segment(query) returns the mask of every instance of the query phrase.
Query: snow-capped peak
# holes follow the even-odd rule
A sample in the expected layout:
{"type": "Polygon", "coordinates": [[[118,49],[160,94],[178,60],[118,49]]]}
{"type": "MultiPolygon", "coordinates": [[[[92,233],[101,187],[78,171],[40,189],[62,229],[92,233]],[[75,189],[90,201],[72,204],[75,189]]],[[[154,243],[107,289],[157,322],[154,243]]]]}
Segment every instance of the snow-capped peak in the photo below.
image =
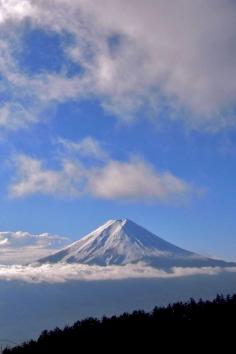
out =
{"type": "Polygon", "coordinates": [[[103,266],[110,265],[123,265],[131,263],[143,262],[150,265],[165,268],[176,266],[204,266],[221,265],[225,262],[210,259],[185,250],[174,245],[166,241],[150,232],[128,219],[123,219],[113,220],[108,221],[80,239],[58,252],[39,261],[42,263],[46,262],[53,263],[62,262],[73,263],[94,264],[103,266]]]}

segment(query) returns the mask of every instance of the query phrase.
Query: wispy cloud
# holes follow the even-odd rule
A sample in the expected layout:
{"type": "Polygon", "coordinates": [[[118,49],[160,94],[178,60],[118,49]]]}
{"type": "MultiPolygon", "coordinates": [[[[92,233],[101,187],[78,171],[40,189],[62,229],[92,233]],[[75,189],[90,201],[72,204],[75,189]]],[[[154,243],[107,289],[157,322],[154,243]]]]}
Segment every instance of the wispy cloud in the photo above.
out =
{"type": "Polygon", "coordinates": [[[195,1],[181,0],[177,2],[160,0],[154,1],[130,0],[128,5],[124,0],[99,1],[45,0],[41,1],[27,0],[7,0],[0,3],[0,27],[6,43],[5,54],[0,61],[0,65],[6,86],[14,93],[14,99],[29,97],[33,100],[37,100],[38,105],[53,102],[58,103],[72,99],[81,99],[97,96],[105,109],[124,119],[132,118],[144,106],[159,118],[157,111],[168,108],[171,115],[181,111],[181,116],[188,126],[216,130],[235,124],[233,110],[235,103],[236,84],[234,79],[236,67],[235,59],[236,49],[235,41],[236,31],[236,4],[231,0],[195,1]],[[81,72],[71,76],[67,75],[66,63],[62,63],[66,69],[56,74],[49,71],[31,76],[26,74],[18,63],[16,51],[9,49],[4,33],[10,33],[9,42],[13,37],[18,46],[22,46],[22,34],[26,20],[36,28],[61,35],[68,32],[74,39],[64,47],[65,56],[81,67],[81,72]],[[10,71],[8,62],[12,63],[10,71]]]}
{"type": "Polygon", "coordinates": [[[23,128],[35,122],[37,119],[33,112],[28,111],[24,106],[18,103],[17,103],[8,102],[3,104],[0,108],[0,128],[7,130],[18,130],[19,128],[23,128]]]}
{"type": "Polygon", "coordinates": [[[70,239],[57,235],[53,235],[48,233],[34,234],[28,232],[20,231],[13,232],[11,231],[0,231],[0,264],[24,264],[32,262],[53,252],[57,250],[62,248],[70,243],[70,239]]]}
{"type": "Polygon", "coordinates": [[[69,155],[65,158],[59,156],[60,164],[57,169],[48,168],[45,162],[26,155],[16,155],[14,158],[14,177],[10,186],[9,191],[11,196],[17,198],[35,194],[52,195],[56,197],[67,197],[78,198],[85,194],[87,194],[97,198],[114,200],[118,199],[131,201],[138,200],[154,201],[168,203],[183,203],[193,194],[199,193],[199,188],[195,187],[190,183],[176,176],[169,171],[158,171],[149,163],[143,159],[138,157],[133,157],[126,161],[115,160],[108,156],[96,140],[88,138],[78,142],[71,142],[62,140],[62,144],[66,150],[76,150],[80,154],[94,156],[95,162],[88,164],[82,161],[79,156],[69,155]]]}
{"type": "Polygon", "coordinates": [[[92,157],[96,159],[102,160],[106,160],[108,157],[108,153],[104,150],[99,141],[89,136],[87,137],[86,137],[80,141],[72,141],[67,139],[59,138],[58,137],[57,143],[63,146],[63,148],[67,151],[65,152],[73,153],[77,154],[83,157],[92,157]]]}
{"type": "Polygon", "coordinates": [[[16,197],[20,197],[34,194],[38,194],[73,197],[78,197],[81,193],[80,184],[82,180],[84,173],[80,167],[72,161],[66,160],[62,161],[61,169],[55,170],[44,167],[43,161],[38,160],[25,155],[17,155],[14,160],[16,176],[14,181],[10,187],[10,195],[16,197]]]}
{"type": "Polygon", "coordinates": [[[88,281],[111,280],[116,280],[138,278],[159,278],[166,279],[182,277],[187,277],[197,275],[217,275],[226,272],[236,272],[236,267],[228,268],[213,267],[191,268],[187,268],[175,267],[168,271],[147,266],[143,264],[133,264],[122,266],[108,266],[104,267],[78,264],[53,264],[55,265],[46,264],[39,266],[35,265],[23,266],[18,265],[4,266],[0,265],[0,280],[15,281],[22,281],[32,283],[40,283],[44,282],[49,283],[63,283],[69,281],[88,281]]]}

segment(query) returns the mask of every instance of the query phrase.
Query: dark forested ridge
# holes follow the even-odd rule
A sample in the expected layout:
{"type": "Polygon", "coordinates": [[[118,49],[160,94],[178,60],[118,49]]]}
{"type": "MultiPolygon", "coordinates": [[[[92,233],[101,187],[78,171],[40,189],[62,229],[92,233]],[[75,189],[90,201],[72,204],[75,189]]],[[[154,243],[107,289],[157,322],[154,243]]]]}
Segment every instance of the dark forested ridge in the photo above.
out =
{"type": "MultiPolygon", "coordinates": [[[[146,352],[168,352],[169,349],[182,350],[187,350],[190,354],[197,348],[204,352],[203,348],[207,345],[212,347],[223,345],[225,353],[227,345],[234,343],[236,316],[236,295],[224,297],[219,295],[212,301],[204,301],[200,300],[196,302],[192,299],[186,303],[179,302],[164,308],[154,308],[152,312],[148,313],[143,311],[135,311],[131,314],[125,313],[119,316],[114,316],[110,318],[105,317],[100,320],[93,318],[88,318],[84,320],[76,322],[73,326],[62,329],[57,328],[51,331],[43,331],[37,341],[31,341],[24,343],[20,346],[12,348],[7,348],[2,352],[5,354],[22,354],[27,353],[36,354],[63,353],[67,354],[81,353],[92,350],[111,352],[118,350],[126,351],[127,347],[135,349],[146,348],[146,352]],[[160,349],[165,347],[165,351],[160,349]]],[[[235,352],[235,344],[234,346],[232,352],[235,352]]]]}

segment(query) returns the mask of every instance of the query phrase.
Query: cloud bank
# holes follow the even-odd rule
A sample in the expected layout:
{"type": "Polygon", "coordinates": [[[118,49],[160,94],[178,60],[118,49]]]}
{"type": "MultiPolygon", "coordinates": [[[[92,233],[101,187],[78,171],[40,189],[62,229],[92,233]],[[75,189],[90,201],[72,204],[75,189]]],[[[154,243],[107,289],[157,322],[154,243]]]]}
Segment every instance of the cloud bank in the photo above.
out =
{"type": "MultiPolygon", "coordinates": [[[[203,0],[195,1],[181,0],[177,1],[165,0],[132,0],[128,2],[123,0],[36,0],[5,0],[0,2],[0,50],[1,54],[0,69],[3,78],[2,89],[12,93],[12,100],[8,101],[8,106],[16,101],[24,107],[20,110],[27,115],[12,116],[20,121],[15,125],[21,127],[21,121],[31,123],[37,119],[29,120],[27,102],[32,101],[43,108],[46,104],[63,102],[73,99],[86,99],[93,96],[99,99],[103,108],[123,119],[133,119],[144,107],[153,116],[159,118],[162,111],[168,111],[170,116],[178,117],[185,122],[188,127],[216,130],[235,125],[235,116],[233,112],[235,107],[236,85],[235,77],[236,65],[236,2],[229,0],[203,0]],[[57,72],[47,71],[29,73],[21,67],[18,59],[20,50],[24,47],[25,42],[24,33],[36,28],[47,34],[59,34],[66,59],[61,65],[62,69],[57,72]],[[78,65],[78,71],[69,76],[71,63],[78,65]],[[71,39],[65,42],[65,34],[71,39]]],[[[12,126],[8,119],[4,119],[5,126],[12,126]]]]}
{"type": "Polygon", "coordinates": [[[137,278],[157,278],[168,279],[182,277],[187,277],[197,275],[217,275],[225,272],[236,273],[236,267],[223,268],[217,267],[188,268],[174,267],[168,272],[164,270],[150,267],[143,264],[133,264],[122,266],[108,266],[104,267],[78,264],[53,264],[55,265],[46,264],[41,266],[33,265],[26,266],[16,265],[6,266],[0,265],[0,280],[9,281],[21,281],[31,283],[62,283],[70,281],[84,281],[117,280],[137,278]]]}
{"type": "Polygon", "coordinates": [[[34,234],[28,232],[20,231],[13,232],[9,231],[0,231],[0,264],[23,264],[30,263],[38,259],[56,251],[64,247],[70,243],[70,241],[68,238],[57,235],[53,235],[48,233],[34,234]]]}

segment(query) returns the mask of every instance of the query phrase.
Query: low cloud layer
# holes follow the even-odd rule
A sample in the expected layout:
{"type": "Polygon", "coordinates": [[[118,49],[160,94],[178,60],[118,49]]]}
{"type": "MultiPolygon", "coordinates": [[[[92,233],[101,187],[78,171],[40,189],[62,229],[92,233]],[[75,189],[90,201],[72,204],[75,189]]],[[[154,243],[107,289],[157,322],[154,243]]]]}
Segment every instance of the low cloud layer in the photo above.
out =
{"type": "Polygon", "coordinates": [[[28,232],[19,231],[15,232],[5,231],[0,233],[0,264],[24,264],[32,262],[38,259],[56,251],[64,247],[70,243],[70,241],[68,238],[56,235],[52,235],[48,233],[32,234],[28,232]]]}
{"type": "Polygon", "coordinates": [[[63,283],[69,281],[88,281],[111,280],[118,280],[136,278],[160,278],[165,279],[198,275],[217,275],[225,272],[236,273],[236,267],[231,267],[225,268],[215,267],[187,268],[175,267],[168,271],[163,270],[150,267],[143,264],[133,264],[122,266],[109,266],[103,267],[78,264],[53,264],[55,265],[46,264],[38,266],[34,265],[24,266],[16,265],[6,266],[0,265],[0,280],[11,281],[20,281],[32,283],[40,283],[44,282],[49,283],[63,283]]]}

